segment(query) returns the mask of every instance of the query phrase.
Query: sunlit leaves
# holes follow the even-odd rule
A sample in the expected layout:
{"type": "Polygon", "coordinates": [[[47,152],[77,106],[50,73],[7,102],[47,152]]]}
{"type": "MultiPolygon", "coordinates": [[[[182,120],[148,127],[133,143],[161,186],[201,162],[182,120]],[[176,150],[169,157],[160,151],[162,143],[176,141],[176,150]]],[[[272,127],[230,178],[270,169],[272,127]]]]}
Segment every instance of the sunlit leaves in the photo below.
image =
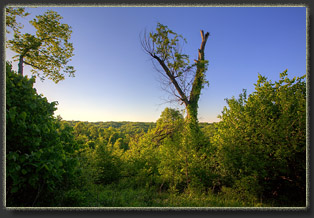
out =
{"type": "Polygon", "coordinates": [[[178,56],[174,58],[175,54],[180,54],[180,50],[179,43],[181,39],[184,43],[187,40],[182,37],[182,36],[177,34],[171,30],[166,26],[159,23],[158,22],[156,30],[156,33],[150,33],[150,35],[149,35],[153,42],[155,46],[156,46],[154,51],[157,56],[158,54],[161,58],[163,60],[170,63],[175,61],[175,59],[179,60],[180,63],[184,65],[184,60],[188,62],[188,57],[189,56],[185,55],[184,59],[183,59],[178,58],[178,56]]]}
{"type": "Polygon", "coordinates": [[[67,65],[73,55],[73,44],[69,42],[72,32],[71,27],[67,24],[63,24],[60,22],[62,18],[58,13],[49,10],[42,15],[39,15],[29,23],[36,29],[36,34],[32,35],[28,33],[22,34],[19,32],[15,32],[13,39],[7,41],[8,47],[19,54],[14,58],[17,60],[22,57],[25,64],[29,65],[33,68],[31,71],[33,75],[37,76],[41,79],[47,78],[52,80],[57,83],[65,78],[65,74],[73,77],[75,71],[73,66],[69,66],[67,65]]]}
{"type": "MultiPolygon", "coordinates": [[[[195,76],[193,70],[196,66],[196,64],[190,64],[190,60],[188,55],[182,52],[184,43],[188,42],[183,36],[176,33],[168,28],[168,26],[158,23],[155,32],[150,32],[148,37],[146,35],[142,42],[142,45],[145,51],[153,57],[158,58],[167,66],[171,75],[172,79],[167,80],[163,80],[164,82],[165,90],[168,90],[174,94],[176,89],[179,89],[173,84],[173,80],[176,80],[180,88],[185,95],[188,96],[192,86],[192,82],[195,76]]],[[[164,74],[165,78],[170,75],[164,74]]],[[[160,72],[164,71],[156,68],[160,72]]]]}
{"type": "Polygon", "coordinates": [[[156,32],[150,32],[148,37],[145,33],[141,42],[142,46],[146,53],[150,55],[160,68],[159,68],[154,65],[156,70],[162,75],[162,81],[163,89],[168,92],[181,104],[185,105],[187,112],[187,119],[195,120],[191,122],[197,122],[198,101],[202,90],[206,84],[209,84],[205,77],[205,73],[209,62],[205,59],[204,50],[209,35],[208,31],[204,36],[204,31],[201,29],[201,37],[202,39],[200,49],[198,49],[198,57],[194,64],[190,64],[189,56],[182,52],[182,45],[187,42],[184,38],[171,30],[165,25],[157,22],[156,32]]]}
{"type": "Polygon", "coordinates": [[[30,14],[27,12],[25,12],[25,8],[21,8],[21,7],[18,8],[6,7],[6,28],[6,33],[10,33],[9,29],[7,28],[11,28],[14,32],[16,34],[20,33],[20,29],[24,28],[22,27],[24,26],[16,21],[16,16],[26,17],[30,14]]]}
{"type": "Polygon", "coordinates": [[[254,175],[259,184],[257,188],[259,192],[274,198],[278,194],[287,197],[285,192],[293,187],[299,191],[290,194],[303,201],[305,190],[305,159],[306,137],[306,90],[305,75],[298,78],[289,79],[286,70],[280,76],[280,80],[274,83],[259,74],[257,83],[255,85],[255,91],[247,97],[245,90],[238,98],[227,99],[228,107],[225,107],[220,117],[222,121],[216,124],[217,131],[213,138],[214,143],[218,149],[218,159],[221,171],[224,175],[225,179],[230,179],[236,181],[246,178],[250,178],[254,175]]]}
{"type": "Polygon", "coordinates": [[[154,52],[166,63],[172,74],[176,77],[181,77],[183,72],[187,71],[189,64],[189,56],[181,52],[182,48],[180,43],[185,42],[186,44],[186,39],[171,30],[167,26],[157,23],[156,33],[150,33],[150,36],[153,42],[156,47],[154,52]]]}

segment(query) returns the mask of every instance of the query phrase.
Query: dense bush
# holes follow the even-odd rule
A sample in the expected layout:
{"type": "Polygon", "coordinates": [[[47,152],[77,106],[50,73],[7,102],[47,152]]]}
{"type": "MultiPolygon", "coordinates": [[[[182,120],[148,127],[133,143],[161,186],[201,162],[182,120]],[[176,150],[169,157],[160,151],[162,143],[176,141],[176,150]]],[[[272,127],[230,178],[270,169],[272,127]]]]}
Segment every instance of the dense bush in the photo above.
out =
{"type": "Polygon", "coordinates": [[[69,184],[73,178],[74,173],[75,159],[71,155],[75,149],[75,145],[74,140],[71,136],[70,130],[60,124],[58,120],[53,117],[53,114],[56,109],[56,102],[49,103],[45,97],[38,95],[35,89],[33,88],[34,78],[29,79],[13,72],[11,64],[7,63],[6,68],[6,178],[7,206],[50,206],[56,203],[58,196],[65,186],[69,184]],[[60,189],[59,193],[54,192],[60,189]]]}
{"type": "Polygon", "coordinates": [[[222,121],[216,124],[217,131],[213,137],[213,141],[217,148],[217,159],[222,180],[222,184],[228,187],[233,187],[234,191],[252,195],[257,199],[263,198],[276,200],[277,203],[296,206],[305,205],[306,175],[306,84],[304,80],[305,76],[298,78],[288,79],[286,71],[281,73],[279,82],[273,83],[261,75],[255,85],[255,91],[247,98],[245,90],[238,98],[227,99],[229,108],[225,107],[221,116],[222,121]]]}

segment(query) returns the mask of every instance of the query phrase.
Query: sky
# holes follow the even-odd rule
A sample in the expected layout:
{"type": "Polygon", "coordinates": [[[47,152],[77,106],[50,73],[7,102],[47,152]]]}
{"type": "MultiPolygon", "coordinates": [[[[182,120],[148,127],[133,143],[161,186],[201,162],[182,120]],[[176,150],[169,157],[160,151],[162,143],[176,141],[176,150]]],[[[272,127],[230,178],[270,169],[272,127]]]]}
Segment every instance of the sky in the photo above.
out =
{"type": "MultiPolygon", "coordinates": [[[[159,73],[154,69],[151,58],[143,51],[140,41],[140,35],[144,30],[151,31],[155,29],[158,22],[186,38],[187,42],[183,48],[183,52],[189,55],[191,60],[197,59],[197,52],[201,42],[200,29],[210,33],[205,50],[205,57],[209,62],[206,78],[210,85],[202,90],[199,102],[199,112],[198,117],[200,122],[219,122],[218,116],[227,104],[225,98],[238,97],[242,90],[246,88],[248,94],[252,93],[259,73],[274,82],[279,80],[279,74],[288,68],[288,78],[298,77],[306,74],[306,7],[300,7],[68,7],[62,7],[48,7],[26,8],[31,15],[25,18],[18,19],[24,26],[22,33],[35,33],[34,29],[29,23],[35,16],[42,14],[49,9],[57,12],[63,17],[62,22],[71,26],[73,30],[71,40],[74,47],[74,56],[69,64],[75,67],[75,78],[67,77],[57,84],[47,79],[43,81],[37,79],[34,86],[39,94],[43,94],[49,102],[58,101],[56,115],[60,115],[65,120],[75,120],[95,122],[100,121],[120,121],[155,122],[166,107],[184,109],[180,105],[166,102],[168,95],[161,87],[159,79],[159,73]]],[[[11,61],[15,53],[7,49],[5,58],[11,61]]],[[[31,76],[30,67],[24,66],[24,75],[31,76]]],[[[13,62],[13,69],[17,70],[17,62],[13,62]]]]}

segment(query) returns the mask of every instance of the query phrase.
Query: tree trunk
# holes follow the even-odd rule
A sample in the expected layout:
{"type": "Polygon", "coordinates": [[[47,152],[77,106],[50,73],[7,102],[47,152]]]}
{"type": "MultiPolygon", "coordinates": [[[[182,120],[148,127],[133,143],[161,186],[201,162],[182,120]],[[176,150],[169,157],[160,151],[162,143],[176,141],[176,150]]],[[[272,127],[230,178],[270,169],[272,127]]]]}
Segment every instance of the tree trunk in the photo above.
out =
{"type": "Polygon", "coordinates": [[[208,31],[204,36],[204,33],[202,29],[201,32],[202,42],[200,48],[199,50],[198,48],[198,60],[194,60],[197,64],[196,74],[195,75],[192,87],[190,94],[189,104],[187,106],[188,119],[192,119],[196,121],[197,121],[198,107],[198,103],[201,92],[201,88],[202,89],[204,84],[206,67],[204,55],[204,51],[205,47],[209,34],[208,31]]]}
{"type": "Polygon", "coordinates": [[[21,74],[23,77],[23,64],[24,60],[23,59],[23,55],[20,55],[18,67],[18,74],[21,74]]]}
{"type": "Polygon", "coordinates": [[[186,119],[192,121],[192,120],[196,121],[198,120],[197,118],[198,110],[198,106],[197,102],[193,102],[193,104],[190,100],[189,103],[186,107],[187,112],[187,116],[186,119]]]}

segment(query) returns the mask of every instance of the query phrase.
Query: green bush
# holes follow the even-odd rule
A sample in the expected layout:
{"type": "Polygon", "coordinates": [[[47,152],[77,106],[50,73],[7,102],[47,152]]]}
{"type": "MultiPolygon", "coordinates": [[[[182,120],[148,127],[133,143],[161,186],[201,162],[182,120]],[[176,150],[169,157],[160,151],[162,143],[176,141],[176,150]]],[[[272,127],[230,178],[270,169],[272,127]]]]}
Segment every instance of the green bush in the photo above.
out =
{"type": "Polygon", "coordinates": [[[62,202],[60,206],[65,207],[79,207],[86,206],[86,198],[85,194],[87,193],[84,193],[81,191],[77,189],[72,189],[70,190],[65,192],[63,196],[62,202]]]}
{"type": "Polygon", "coordinates": [[[35,89],[33,88],[34,78],[29,79],[12,71],[12,67],[8,62],[6,65],[6,190],[7,194],[6,199],[7,206],[49,206],[54,205],[61,191],[56,194],[55,190],[64,190],[65,183],[69,183],[72,178],[73,171],[76,161],[70,155],[75,149],[75,145],[71,144],[73,141],[68,130],[62,130],[58,120],[53,117],[53,114],[56,109],[56,102],[49,103],[45,97],[38,95],[35,89]]]}
{"type": "Polygon", "coordinates": [[[217,160],[219,164],[219,174],[222,176],[224,185],[248,193],[255,194],[255,198],[265,197],[263,198],[276,200],[279,204],[287,206],[292,205],[305,205],[306,172],[306,89],[305,76],[298,78],[288,79],[286,71],[281,73],[279,82],[274,83],[259,75],[259,79],[255,85],[255,91],[247,98],[245,90],[238,98],[227,99],[229,108],[225,107],[220,117],[222,121],[216,124],[217,131],[211,139],[217,148],[217,160]]]}
{"type": "Polygon", "coordinates": [[[95,177],[94,179],[95,183],[99,183],[104,185],[109,184],[118,180],[119,180],[120,176],[120,168],[121,162],[119,158],[112,153],[113,151],[108,146],[101,144],[97,144],[95,149],[92,154],[91,165],[91,166],[95,172],[95,177]]]}

